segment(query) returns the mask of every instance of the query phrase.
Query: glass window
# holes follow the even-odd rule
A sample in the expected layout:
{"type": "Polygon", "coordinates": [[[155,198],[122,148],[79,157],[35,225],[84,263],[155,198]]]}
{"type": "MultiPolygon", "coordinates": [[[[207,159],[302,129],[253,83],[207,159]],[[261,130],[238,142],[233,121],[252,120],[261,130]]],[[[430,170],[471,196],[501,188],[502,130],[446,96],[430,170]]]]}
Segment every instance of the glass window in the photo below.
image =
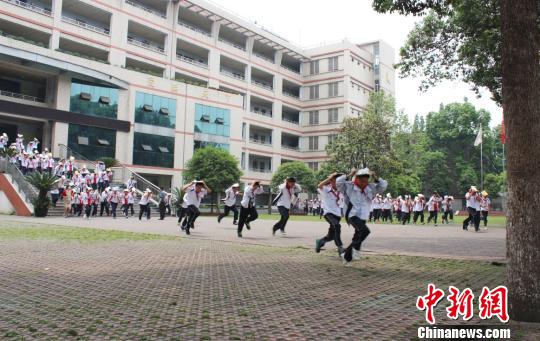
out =
{"type": "Polygon", "coordinates": [[[319,149],[318,144],[318,136],[311,136],[307,139],[309,139],[309,147],[308,145],[309,150],[317,150],[319,149]]]}
{"type": "Polygon", "coordinates": [[[335,57],[328,58],[328,70],[331,71],[337,71],[338,69],[338,58],[337,56],[335,57]]]}
{"type": "Polygon", "coordinates": [[[90,160],[97,160],[104,157],[115,157],[116,135],[116,131],[108,129],[74,124],[69,124],[68,131],[68,147],[90,160]]]}
{"type": "Polygon", "coordinates": [[[174,138],[172,137],[154,135],[135,132],[134,135],[133,164],[138,165],[156,166],[159,167],[172,168],[174,164],[174,138]]]}
{"type": "Polygon", "coordinates": [[[220,143],[205,141],[194,140],[194,150],[195,150],[206,147],[206,146],[210,146],[218,148],[223,148],[221,149],[229,150],[229,144],[220,143]]]}
{"type": "Polygon", "coordinates": [[[70,107],[70,111],[87,115],[111,118],[117,118],[118,104],[118,89],[88,82],[80,80],[73,79],[71,85],[70,107]]]}
{"type": "Polygon", "coordinates": [[[310,93],[309,91],[309,99],[318,99],[319,97],[319,85],[309,86],[310,93]]]}
{"type": "Polygon", "coordinates": [[[317,111],[310,111],[309,114],[309,125],[315,125],[319,124],[319,112],[317,111]]]}
{"type": "Polygon", "coordinates": [[[338,114],[338,108],[331,108],[329,109],[328,110],[328,123],[337,123],[339,119],[338,114]]]}
{"type": "Polygon", "coordinates": [[[140,92],[136,92],[135,115],[135,122],[140,123],[170,128],[175,128],[176,116],[176,100],[151,94],[140,92]]]}
{"type": "Polygon", "coordinates": [[[222,108],[204,105],[196,103],[195,108],[195,132],[199,133],[222,136],[229,137],[230,135],[230,110],[222,108]]]}
{"type": "Polygon", "coordinates": [[[317,60],[313,61],[311,61],[309,65],[309,69],[310,75],[318,74],[319,72],[319,61],[317,60]]]}
{"type": "Polygon", "coordinates": [[[329,83],[328,86],[329,90],[328,91],[328,96],[330,97],[334,97],[338,96],[338,88],[339,90],[338,82],[332,82],[334,83],[329,83]]]}

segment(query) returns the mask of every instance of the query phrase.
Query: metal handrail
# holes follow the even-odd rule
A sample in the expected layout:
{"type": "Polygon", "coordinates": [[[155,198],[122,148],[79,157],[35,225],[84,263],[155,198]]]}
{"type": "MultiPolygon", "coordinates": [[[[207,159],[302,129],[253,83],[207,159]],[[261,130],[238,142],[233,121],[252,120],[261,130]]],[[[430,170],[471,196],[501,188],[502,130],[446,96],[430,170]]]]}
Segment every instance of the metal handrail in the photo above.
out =
{"type": "Polygon", "coordinates": [[[134,7],[138,8],[155,15],[159,16],[163,18],[166,18],[166,15],[161,12],[154,10],[143,5],[129,0],[126,0],[125,2],[130,5],[134,7]]]}
{"type": "Polygon", "coordinates": [[[228,40],[222,38],[218,38],[218,41],[243,51],[246,51],[246,48],[242,46],[228,40]]]}
{"type": "Polygon", "coordinates": [[[272,58],[268,57],[256,52],[253,52],[252,54],[257,57],[261,59],[265,60],[272,63],[276,63],[275,62],[272,58]]]}
{"type": "Polygon", "coordinates": [[[220,73],[226,75],[226,76],[242,80],[245,80],[245,75],[239,74],[240,73],[235,73],[226,69],[222,68],[220,69],[220,73]]]}
{"type": "Polygon", "coordinates": [[[62,16],[62,21],[67,22],[80,27],[96,32],[101,34],[110,35],[110,33],[109,29],[104,28],[95,26],[84,22],[77,19],[68,17],[66,16],[62,16]]]}
{"type": "Polygon", "coordinates": [[[195,60],[195,59],[188,56],[182,55],[184,54],[176,53],[177,59],[178,59],[194,65],[208,69],[208,64],[195,60]]]}
{"type": "Polygon", "coordinates": [[[18,186],[19,190],[24,196],[27,203],[32,204],[33,200],[37,198],[39,193],[37,189],[27,181],[25,176],[18,167],[11,163],[6,159],[6,166],[5,164],[6,173],[10,174],[13,180],[18,186]]]}
{"type": "Polygon", "coordinates": [[[127,38],[128,43],[129,43],[136,46],[142,47],[149,50],[160,53],[165,53],[165,50],[162,48],[158,46],[153,45],[130,37],[127,38]]]}
{"type": "Polygon", "coordinates": [[[39,102],[44,103],[45,101],[45,99],[36,97],[34,96],[26,95],[18,93],[9,92],[9,91],[0,90],[0,95],[20,99],[36,102],[39,102]]]}
{"type": "Polygon", "coordinates": [[[299,99],[299,96],[287,91],[283,90],[282,93],[283,95],[297,99],[299,99]]]}
{"type": "Polygon", "coordinates": [[[293,69],[293,68],[286,65],[281,64],[281,67],[286,69],[297,74],[300,74],[300,71],[293,69]]]}
{"type": "Polygon", "coordinates": [[[178,20],[178,24],[187,28],[193,31],[200,33],[209,37],[211,37],[211,34],[208,32],[191,25],[181,20],[178,20]]]}
{"type": "Polygon", "coordinates": [[[299,123],[299,120],[293,120],[282,117],[282,121],[297,125],[299,125],[300,121],[299,123]]]}
{"type": "Polygon", "coordinates": [[[49,10],[29,3],[16,0],[2,0],[2,1],[14,4],[14,5],[42,14],[49,15],[47,16],[52,16],[52,11],[49,10]]]}
{"type": "Polygon", "coordinates": [[[268,84],[252,78],[251,83],[256,86],[272,91],[274,87],[268,84]]]}
{"type": "MultiPolygon", "coordinates": [[[[150,189],[154,195],[158,195],[162,190],[156,185],[142,176],[123,165],[113,167],[113,171],[117,178],[120,178],[122,184],[127,184],[128,181],[133,175],[137,181],[137,185],[135,188],[138,194],[141,196],[146,188],[150,189]]],[[[77,160],[85,162],[88,165],[92,165],[95,170],[96,163],[90,160],[79,153],[73,150],[69,147],[61,143],[58,144],[60,151],[60,158],[67,160],[71,155],[77,160]]],[[[155,205],[159,205],[157,201],[153,199],[149,200],[155,205]]]]}

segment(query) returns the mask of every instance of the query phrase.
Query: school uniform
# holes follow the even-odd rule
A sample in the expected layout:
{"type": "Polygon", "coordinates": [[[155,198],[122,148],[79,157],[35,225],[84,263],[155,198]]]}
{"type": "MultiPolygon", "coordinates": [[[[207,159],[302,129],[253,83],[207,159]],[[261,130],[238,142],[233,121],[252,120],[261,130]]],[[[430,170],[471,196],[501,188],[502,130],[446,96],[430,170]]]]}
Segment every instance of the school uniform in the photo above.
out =
{"type": "Polygon", "coordinates": [[[435,196],[431,196],[428,202],[428,211],[430,214],[428,218],[428,225],[432,220],[434,221],[434,225],[437,226],[437,222],[438,212],[439,208],[440,198],[439,198],[435,196]]]}
{"type": "Polygon", "coordinates": [[[225,192],[225,198],[223,199],[224,205],[224,210],[218,217],[218,222],[220,222],[223,218],[228,216],[231,211],[234,213],[233,220],[233,224],[237,225],[239,212],[236,206],[237,196],[239,192],[237,188],[230,186],[225,192]]]}
{"type": "Polygon", "coordinates": [[[488,217],[489,212],[489,208],[491,204],[491,201],[489,197],[483,197],[480,204],[481,219],[484,223],[484,227],[487,227],[488,217]]]}
{"type": "Polygon", "coordinates": [[[256,209],[256,195],[260,194],[264,192],[263,188],[261,187],[254,189],[252,185],[245,188],[241,204],[238,225],[237,232],[239,237],[243,236],[242,235],[242,231],[245,224],[248,231],[250,228],[250,223],[258,218],[258,213],[256,209]]]}
{"type": "Polygon", "coordinates": [[[468,230],[468,226],[470,222],[473,222],[475,227],[475,231],[479,231],[480,215],[480,206],[481,198],[478,192],[471,193],[467,192],[465,195],[467,206],[468,214],[468,218],[463,221],[463,230],[468,230]]]}
{"type": "Polygon", "coordinates": [[[150,218],[150,208],[149,206],[150,194],[149,192],[145,192],[141,197],[139,201],[140,212],[139,213],[139,220],[141,220],[143,215],[145,215],[148,221],[150,218]]]}
{"type": "Polygon", "coordinates": [[[285,227],[289,218],[290,209],[293,202],[301,190],[300,185],[296,184],[289,189],[286,184],[281,184],[278,188],[278,195],[275,200],[280,216],[280,220],[274,225],[272,230],[273,234],[279,230],[283,233],[285,233],[285,227]]]}
{"type": "Polygon", "coordinates": [[[408,198],[401,201],[400,211],[401,210],[402,225],[406,225],[405,224],[410,222],[410,216],[411,218],[410,212],[411,208],[411,204],[408,198]]]}
{"type": "Polygon", "coordinates": [[[377,193],[382,194],[386,189],[388,184],[386,180],[379,178],[375,183],[369,183],[363,190],[351,181],[347,181],[346,175],[342,175],[336,179],[337,188],[346,196],[351,206],[351,208],[348,214],[349,219],[348,220],[355,230],[352,242],[345,250],[343,257],[346,262],[351,262],[353,255],[353,248],[356,252],[360,251],[361,245],[370,233],[370,229],[367,227],[366,222],[369,216],[371,205],[373,199],[377,193]]]}
{"type": "Polygon", "coordinates": [[[93,203],[92,197],[92,193],[87,192],[83,192],[81,195],[81,201],[83,202],[84,210],[84,218],[89,219],[90,215],[91,215],[91,211],[93,203]]]}
{"type": "Polygon", "coordinates": [[[414,200],[413,209],[413,223],[416,224],[418,220],[418,217],[420,217],[420,221],[423,225],[424,223],[424,200],[423,198],[419,198],[414,200]]]}
{"type": "Polygon", "coordinates": [[[194,228],[194,224],[196,220],[200,214],[199,206],[203,197],[206,196],[207,192],[206,188],[201,187],[199,192],[196,191],[196,184],[192,184],[186,191],[186,195],[184,197],[186,205],[187,205],[186,212],[188,219],[186,227],[186,234],[190,234],[190,228],[194,228]]]}
{"type": "Polygon", "coordinates": [[[318,253],[325,244],[327,242],[334,241],[334,242],[338,249],[338,254],[340,255],[344,252],[341,237],[341,227],[340,222],[342,215],[343,195],[330,184],[329,184],[317,189],[321,197],[321,205],[324,212],[324,217],[329,225],[328,233],[325,237],[316,240],[316,252],[318,253]]]}
{"type": "Polygon", "coordinates": [[[385,222],[389,220],[393,224],[392,209],[393,206],[392,199],[387,197],[383,200],[382,209],[382,221],[385,222]]]}
{"type": "Polygon", "coordinates": [[[116,210],[120,201],[120,196],[118,192],[116,191],[114,191],[110,193],[108,199],[110,206],[113,219],[116,219],[116,210]]]}
{"type": "Polygon", "coordinates": [[[105,191],[103,191],[100,196],[100,216],[103,216],[104,209],[106,212],[107,216],[111,215],[110,214],[109,209],[109,204],[108,200],[109,196],[109,193],[105,191]]]}

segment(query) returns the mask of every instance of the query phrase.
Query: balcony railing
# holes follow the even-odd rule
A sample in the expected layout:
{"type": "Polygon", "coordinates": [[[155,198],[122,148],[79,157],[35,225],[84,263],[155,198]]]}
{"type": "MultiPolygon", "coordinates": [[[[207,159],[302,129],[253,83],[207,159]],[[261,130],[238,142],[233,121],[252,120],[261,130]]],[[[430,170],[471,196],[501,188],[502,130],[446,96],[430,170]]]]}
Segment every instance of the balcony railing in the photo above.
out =
{"type": "Polygon", "coordinates": [[[208,63],[203,61],[197,60],[189,56],[184,55],[179,53],[176,54],[178,60],[182,60],[183,61],[203,68],[208,69],[208,63]]]}
{"type": "Polygon", "coordinates": [[[264,112],[260,111],[256,111],[255,109],[250,109],[250,112],[263,116],[272,118],[270,117],[272,117],[272,113],[271,111],[262,113],[264,112]]]}
{"type": "Polygon", "coordinates": [[[259,58],[267,61],[271,63],[274,63],[274,60],[271,58],[256,52],[253,52],[253,55],[259,58]]]}
{"type": "Polygon", "coordinates": [[[14,98],[21,99],[34,102],[39,102],[43,103],[46,101],[42,98],[36,97],[34,96],[26,95],[18,93],[9,92],[9,91],[0,90],[0,95],[14,98]]]}
{"type": "Polygon", "coordinates": [[[238,72],[236,72],[221,68],[220,73],[225,75],[229,77],[235,78],[241,80],[245,81],[245,75],[238,72]]]}
{"type": "Polygon", "coordinates": [[[293,67],[290,67],[286,65],[281,64],[283,65],[280,66],[288,70],[297,74],[300,74],[300,71],[297,70],[292,68],[293,67]]]}
{"type": "Polygon", "coordinates": [[[246,51],[245,47],[242,46],[230,41],[220,38],[218,40],[223,43],[233,47],[239,49],[243,51],[246,51]]]}
{"type": "Polygon", "coordinates": [[[101,34],[110,35],[110,30],[106,28],[94,26],[78,19],[62,16],[62,21],[81,27],[101,34]]]}
{"type": "Polygon", "coordinates": [[[271,142],[269,142],[265,140],[258,139],[252,138],[250,136],[250,142],[253,143],[266,146],[272,146],[271,142]]]}
{"type": "Polygon", "coordinates": [[[137,46],[156,52],[163,54],[165,53],[164,49],[158,46],[153,45],[136,39],[129,37],[128,36],[127,41],[131,44],[137,46]]]}
{"type": "Polygon", "coordinates": [[[7,2],[26,9],[33,11],[37,13],[43,14],[48,16],[52,16],[52,11],[48,9],[37,6],[36,5],[21,1],[15,0],[3,0],[1,1],[7,2]]]}
{"type": "Polygon", "coordinates": [[[125,1],[125,2],[130,5],[137,8],[142,9],[142,10],[147,12],[158,16],[164,18],[166,18],[166,15],[163,13],[147,7],[141,4],[128,0],[125,1]]]}
{"type": "Polygon", "coordinates": [[[253,80],[252,78],[251,83],[257,86],[268,90],[273,91],[273,86],[267,83],[262,82],[254,79],[253,80]]]}
{"type": "Polygon", "coordinates": [[[263,173],[272,173],[272,170],[270,169],[263,169],[259,168],[249,167],[249,171],[263,173]]]}
{"type": "Polygon", "coordinates": [[[297,125],[299,125],[299,120],[287,119],[289,118],[282,117],[282,121],[290,123],[297,125]]]}
{"type": "Polygon", "coordinates": [[[299,150],[299,146],[295,146],[285,145],[283,144],[281,145],[282,149],[285,149],[297,151],[299,150]]]}
{"type": "Polygon", "coordinates": [[[293,93],[286,90],[283,90],[282,93],[283,95],[297,99],[299,99],[299,95],[297,95],[293,93]]]}
{"type": "Polygon", "coordinates": [[[178,24],[187,28],[193,31],[200,33],[209,37],[211,37],[211,35],[210,33],[192,25],[180,20],[178,20],[178,24]]]}

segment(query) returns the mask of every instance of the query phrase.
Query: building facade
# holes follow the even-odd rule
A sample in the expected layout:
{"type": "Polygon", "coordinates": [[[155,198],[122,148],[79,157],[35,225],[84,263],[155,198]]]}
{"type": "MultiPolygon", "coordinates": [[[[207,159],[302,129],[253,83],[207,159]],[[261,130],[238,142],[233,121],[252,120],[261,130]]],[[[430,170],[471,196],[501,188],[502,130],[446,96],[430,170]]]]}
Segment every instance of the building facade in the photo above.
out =
{"type": "Polygon", "coordinates": [[[101,0],[0,0],[0,132],[7,132],[12,141],[19,132],[29,139],[36,137],[56,155],[66,146],[91,160],[112,156],[134,171],[167,188],[181,184],[182,171],[196,148],[212,145],[227,149],[237,158],[244,173],[243,182],[258,180],[268,184],[272,174],[283,162],[301,160],[316,170],[326,158],[325,146],[335,135],[344,117],[361,115],[371,92],[381,90],[394,95],[394,50],[382,40],[356,45],[346,40],[310,49],[303,49],[260,27],[205,1],[101,0]]]}

